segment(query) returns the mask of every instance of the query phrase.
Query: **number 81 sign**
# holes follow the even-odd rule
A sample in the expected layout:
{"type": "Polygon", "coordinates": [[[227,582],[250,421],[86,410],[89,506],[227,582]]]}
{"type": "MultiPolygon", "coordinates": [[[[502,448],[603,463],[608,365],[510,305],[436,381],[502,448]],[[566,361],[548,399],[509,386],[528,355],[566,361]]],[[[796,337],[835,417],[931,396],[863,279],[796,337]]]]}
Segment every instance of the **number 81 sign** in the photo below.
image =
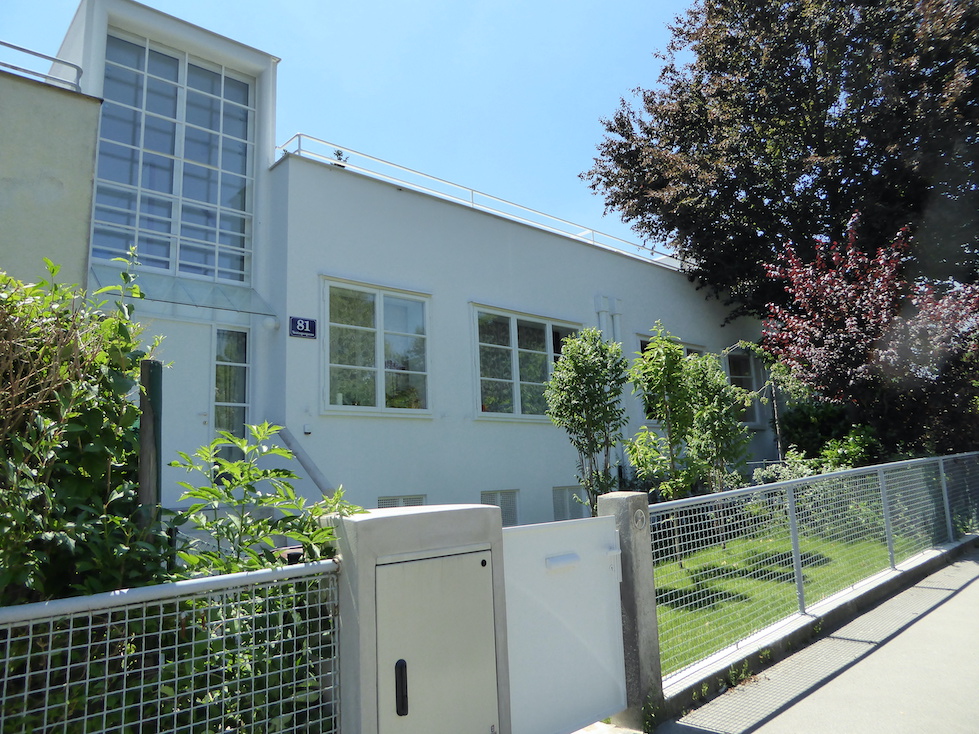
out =
{"type": "Polygon", "coordinates": [[[289,332],[289,336],[316,339],[316,320],[294,317],[290,317],[289,332]]]}

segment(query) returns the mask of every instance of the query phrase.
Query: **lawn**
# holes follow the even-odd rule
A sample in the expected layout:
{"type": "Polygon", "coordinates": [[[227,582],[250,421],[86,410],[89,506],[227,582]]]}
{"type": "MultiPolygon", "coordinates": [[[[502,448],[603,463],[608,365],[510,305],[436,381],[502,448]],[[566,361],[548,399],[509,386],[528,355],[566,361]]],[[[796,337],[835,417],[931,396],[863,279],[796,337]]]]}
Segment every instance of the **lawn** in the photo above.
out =
{"type": "MultiPolygon", "coordinates": [[[[655,567],[658,627],[663,674],[669,674],[700,660],[798,611],[798,597],[790,541],[784,537],[773,538],[760,533],[753,537],[743,537],[702,549],[681,559],[660,562],[655,567]]],[[[815,537],[800,540],[805,599],[808,606],[889,567],[888,549],[883,543],[870,540],[836,542],[815,537]]]]}

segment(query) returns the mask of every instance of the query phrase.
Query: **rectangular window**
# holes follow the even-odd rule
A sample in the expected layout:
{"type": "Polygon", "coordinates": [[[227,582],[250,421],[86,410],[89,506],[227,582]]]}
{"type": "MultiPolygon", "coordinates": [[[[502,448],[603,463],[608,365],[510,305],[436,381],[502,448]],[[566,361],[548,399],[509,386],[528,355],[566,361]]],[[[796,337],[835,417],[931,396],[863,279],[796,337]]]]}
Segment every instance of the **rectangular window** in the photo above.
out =
{"type": "Polygon", "coordinates": [[[518,513],[517,490],[509,490],[487,491],[481,492],[480,500],[480,504],[497,506],[501,508],[503,526],[513,526],[518,524],[518,513]]]}
{"type": "Polygon", "coordinates": [[[379,497],[377,503],[377,508],[392,508],[401,507],[422,506],[426,504],[426,495],[412,495],[410,496],[401,496],[379,497]]]}
{"type": "Polygon", "coordinates": [[[426,300],[421,297],[358,286],[329,284],[326,289],[327,320],[329,325],[328,354],[328,406],[352,406],[408,410],[424,410],[428,408],[426,300]]]}
{"type": "MultiPolygon", "coordinates": [[[[248,386],[248,333],[243,331],[216,329],[215,369],[214,418],[213,424],[215,432],[226,431],[237,437],[245,437],[245,426],[248,420],[249,391],[248,386]]],[[[233,458],[234,452],[226,452],[225,458],[233,458]]]]}
{"type": "Polygon", "coordinates": [[[574,327],[497,312],[476,310],[480,391],[480,409],[483,414],[545,415],[544,385],[549,378],[553,363],[560,356],[562,339],[577,331],[574,327]]]}
{"type": "MultiPolygon", "coordinates": [[[[758,383],[755,372],[755,362],[750,354],[742,352],[732,352],[727,355],[728,376],[731,384],[749,391],[754,391],[758,389],[758,383]]],[[[749,424],[758,424],[760,420],[760,411],[757,399],[746,409],[742,421],[749,424]]]]}
{"type": "Polygon", "coordinates": [[[253,175],[255,106],[252,81],[227,69],[151,43],[146,39],[114,32],[107,40],[91,257],[102,260],[124,257],[134,247],[140,266],[217,281],[246,282],[249,278],[254,179],[253,175]]]}
{"type": "Polygon", "coordinates": [[[584,489],[579,486],[571,487],[555,487],[552,491],[554,517],[555,521],[584,518],[589,512],[587,502],[587,494],[584,489]]]}

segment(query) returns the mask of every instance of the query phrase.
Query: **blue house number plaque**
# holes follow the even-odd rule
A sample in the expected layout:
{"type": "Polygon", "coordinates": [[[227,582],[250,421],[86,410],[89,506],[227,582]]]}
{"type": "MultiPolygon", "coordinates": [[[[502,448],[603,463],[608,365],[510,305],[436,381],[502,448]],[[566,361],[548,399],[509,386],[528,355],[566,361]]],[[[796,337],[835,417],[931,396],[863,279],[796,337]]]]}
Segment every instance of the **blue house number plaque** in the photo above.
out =
{"type": "Polygon", "coordinates": [[[316,339],[316,320],[296,317],[290,317],[289,332],[289,336],[296,337],[311,338],[316,339]]]}

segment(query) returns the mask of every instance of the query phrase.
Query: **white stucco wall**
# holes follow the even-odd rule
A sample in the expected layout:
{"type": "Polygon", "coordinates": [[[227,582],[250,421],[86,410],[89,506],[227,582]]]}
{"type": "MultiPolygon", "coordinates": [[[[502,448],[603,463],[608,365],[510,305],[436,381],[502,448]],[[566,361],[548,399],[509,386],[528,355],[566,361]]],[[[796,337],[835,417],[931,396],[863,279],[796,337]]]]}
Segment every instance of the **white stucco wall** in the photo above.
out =
{"type": "Polygon", "coordinates": [[[86,284],[96,144],[100,104],[97,99],[0,71],[0,246],[0,269],[18,278],[33,281],[48,277],[43,257],[61,266],[58,282],[73,284],[86,284]]]}
{"type": "MultiPolygon", "coordinates": [[[[575,484],[575,455],[564,433],[543,418],[480,414],[473,304],[586,326],[597,326],[596,296],[619,299],[619,337],[628,355],[639,349],[638,339],[659,319],[677,337],[710,351],[719,351],[742,338],[755,338],[757,325],[746,321],[722,328],[725,312],[716,301],[707,301],[681,274],[627,255],[616,253],[371,179],[337,167],[288,156],[271,171],[275,213],[265,274],[282,286],[268,295],[286,328],[289,315],[319,319],[319,339],[288,338],[285,327],[276,333],[274,350],[280,365],[272,405],[332,483],[344,485],[351,502],[374,507],[379,496],[425,494],[429,503],[478,502],[482,491],[518,489],[520,522],[553,520],[552,488],[575,484]],[[324,278],[339,278],[370,285],[429,294],[429,413],[417,416],[353,414],[323,405],[325,346],[328,333],[322,298],[324,278]]],[[[630,434],[643,425],[640,404],[630,398],[630,434]]]]}

